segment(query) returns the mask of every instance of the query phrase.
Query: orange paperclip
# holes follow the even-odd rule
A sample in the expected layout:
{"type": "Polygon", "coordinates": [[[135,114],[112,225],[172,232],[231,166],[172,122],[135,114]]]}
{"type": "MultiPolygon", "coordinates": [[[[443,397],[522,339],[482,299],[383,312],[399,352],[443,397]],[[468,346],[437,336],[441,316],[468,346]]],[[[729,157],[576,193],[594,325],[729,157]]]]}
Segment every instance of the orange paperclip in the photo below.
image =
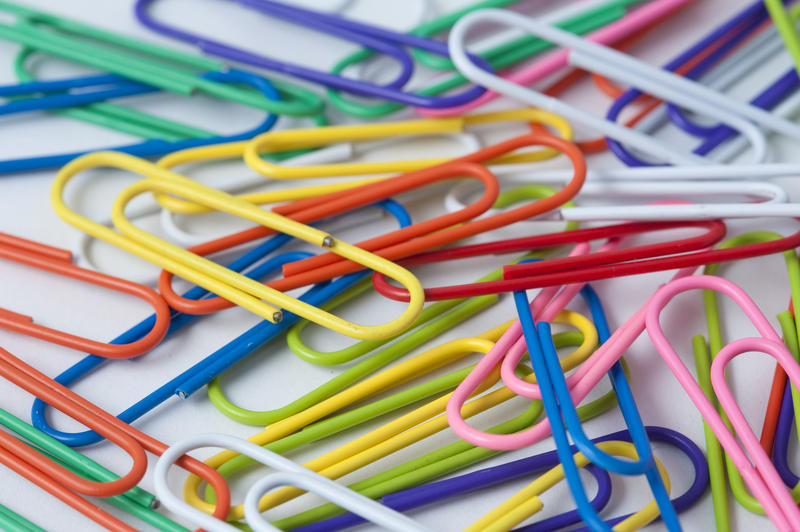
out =
{"type": "MultiPolygon", "coordinates": [[[[35,369],[4,349],[0,348],[0,376],[39,398],[90,428],[97,431],[121,447],[134,460],[131,470],[124,476],[116,480],[104,483],[89,481],[73,474],[60,465],[5,432],[0,431],[0,462],[109,530],[131,532],[135,529],[76,494],[79,493],[94,496],[109,496],[122,493],[134,486],[146,472],[147,464],[146,450],[159,456],[167,450],[168,446],[123,422],[35,369]]],[[[230,495],[226,481],[218,472],[199,461],[184,455],[177,463],[190,472],[199,475],[213,487],[217,499],[214,516],[222,520],[227,516],[230,504],[230,495]]]]}
{"type": "MultiPolygon", "coordinates": [[[[556,149],[567,155],[574,167],[574,177],[563,189],[552,195],[496,215],[455,225],[453,220],[444,216],[429,220],[361,242],[358,246],[389,260],[396,260],[429,249],[529,218],[556,208],[576,195],[584,182],[586,171],[585,159],[575,144],[545,133],[530,133],[487,147],[465,156],[437,165],[343,191],[298,201],[278,207],[273,210],[297,221],[309,223],[330,215],[350,210],[435,181],[465,175],[481,179],[487,185],[496,179],[490,171],[478,163],[487,163],[504,154],[526,146],[544,146],[556,149]]],[[[362,267],[348,260],[340,261],[326,253],[311,258],[284,265],[284,278],[266,284],[272,288],[285,291],[315,283],[358,270],[362,267]]],[[[192,314],[212,312],[231,306],[229,302],[221,300],[184,300],[170,288],[171,275],[163,271],[159,283],[160,291],[171,307],[192,314]]],[[[253,238],[257,235],[264,235],[263,231],[254,233],[252,229],[229,236],[232,241],[253,238]]]]}
{"type": "Polygon", "coordinates": [[[123,293],[129,294],[145,301],[152,307],[155,313],[155,321],[150,331],[140,339],[126,344],[113,344],[100,342],[77,336],[34,323],[32,318],[0,307],[0,328],[6,329],[102,357],[118,359],[135,357],[145,353],[155,347],[165,337],[170,321],[170,309],[162,297],[153,290],[145,286],[115,277],[76,266],[70,262],[71,256],[69,251],[35,242],[0,232],[0,258],[6,259],[123,293]]]}

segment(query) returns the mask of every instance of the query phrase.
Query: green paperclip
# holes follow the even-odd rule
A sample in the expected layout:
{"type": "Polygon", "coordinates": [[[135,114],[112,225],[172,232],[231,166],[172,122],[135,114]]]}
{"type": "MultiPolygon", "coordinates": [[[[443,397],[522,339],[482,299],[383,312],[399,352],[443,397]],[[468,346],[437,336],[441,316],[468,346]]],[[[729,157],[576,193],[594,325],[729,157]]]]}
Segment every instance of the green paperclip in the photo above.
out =
{"type": "MultiPolygon", "coordinates": [[[[148,114],[135,109],[108,102],[98,102],[91,104],[69,108],[51,110],[49,112],[147,139],[159,139],[167,141],[176,141],[188,138],[208,138],[219,134],[188,125],[148,114]]],[[[30,55],[37,52],[31,48],[23,47],[14,59],[14,70],[19,80],[23,82],[37,80],[24,64],[30,55]]],[[[269,160],[280,161],[314,150],[305,149],[275,152],[263,156],[269,160]]],[[[315,125],[320,126],[329,125],[324,114],[317,114],[311,117],[315,125]]]]}
{"type": "MultiPolygon", "coordinates": [[[[377,499],[390,493],[416,486],[454,472],[497,455],[503,452],[475,446],[461,440],[355,483],[347,487],[371,498],[377,499]]],[[[331,502],[293,516],[273,522],[272,525],[285,530],[309,524],[341,514],[345,511],[331,502]]],[[[506,434],[526,429],[538,419],[543,410],[541,402],[534,400],[529,408],[519,416],[493,427],[489,432],[506,434]]],[[[580,420],[585,422],[607,411],[616,404],[616,397],[613,390],[609,390],[606,394],[577,409],[580,420]]],[[[571,345],[578,345],[582,339],[582,334],[571,331],[571,345]]],[[[568,338],[558,335],[553,335],[558,347],[563,347],[568,338]]],[[[624,371],[628,374],[627,364],[621,359],[624,371]]],[[[525,368],[528,374],[532,370],[525,368]]]]}
{"type": "MultiPolygon", "coordinates": [[[[725,478],[722,462],[724,456],[725,466],[732,493],[739,503],[749,511],[763,515],[764,511],[759,502],[747,491],[742,478],[735,465],[722,450],[717,439],[704,423],[713,504],[717,530],[730,531],[730,525],[725,478]]],[[[699,383],[705,394],[717,407],[724,422],[732,430],[728,417],[716,404],[710,379],[710,362],[724,345],[719,309],[715,291],[704,290],[703,296],[708,328],[708,345],[702,335],[695,336],[692,341],[699,383]]],[[[800,304],[800,262],[794,250],[788,250],[783,253],[787,269],[793,306],[800,304]]],[[[765,231],[755,231],[742,234],[728,240],[719,246],[720,249],[780,239],[781,235],[773,232],[765,231]]],[[[786,319],[779,316],[784,333],[784,342],[797,359],[797,331],[787,334],[786,319]]],[[[703,274],[716,275],[720,264],[707,265],[703,274]]],[[[792,489],[792,495],[796,501],[800,501],[800,483],[792,489]]],[[[793,397],[796,405],[800,403],[800,399],[793,387],[793,397]]]]}
{"type": "MultiPolygon", "coordinates": [[[[311,424],[301,430],[265,445],[265,448],[277,453],[285,453],[354,427],[378,417],[392,413],[398,409],[453,390],[475,366],[471,365],[454,372],[425,382],[341,414],[311,424]]],[[[541,413],[541,405],[539,401],[533,401],[534,412],[530,413],[531,417],[524,415],[501,425],[507,433],[523,429],[535,421],[541,413]]],[[[258,464],[248,457],[240,455],[219,466],[218,472],[227,478],[250,466],[258,464]]],[[[465,466],[483,458],[483,452],[490,453],[484,457],[491,456],[497,452],[481,448],[475,448],[465,442],[459,442],[454,449],[449,445],[437,461],[472,448],[480,455],[469,462],[461,462],[465,466]]],[[[583,407],[590,418],[613,406],[615,399],[614,393],[610,392],[601,398],[583,407]]],[[[554,340],[557,346],[580,345],[583,340],[582,334],[576,330],[555,335],[554,340]]],[[[215,499],[213,491],[207,487],[204,496],[207,501],[213,503],[215,499]]],[[[519,369],[526,375],[532,371],[523,365],[519,369]]],[[[382,482],[388,479],[383,473],[378,479],[382,482]]],[[[396,474],[405,473],[405,470],[398,470],[396,474]]],[[[411,471],[417,471],[419,467],[412,467],[411,471]]],[[[428,466],[434,465],[427,461],[428,466]]]]}
{"type": "MultiPolygon", "coordinates": [[[[266,411],[255,411],[243,408],[235,404],[223,394],[220,376],[208,384],[209,399],[223,414],[242,423],[254,425],[268,425],[295,414],[340,391],[390,363],[418,346],[439,335],[473,315],[498,301],[498,295],[487,295],[474,298],[466,298],[436,302],[425,308],[409,329],[402,334],[385,340],[375,341],[362,341],[347,348],[329,354],[313,350],[300,341],[299,335],[306,324],[304,319],[288,330],[287,341],[292,351],[304,360],[315,364],[330,365],[348,362],[384,345],[393,340],[397,341],[360,362],[311,392],[280,408],[266,411]]],[[[522,201],[549,196],[556,192],[554,188],[538,185],[525,185],[500,194],[494,205],[495,208],[503,208],[522,201]]],[[[371,286],[371,280],[365,279],[343,294],[333,299],[321,308],[330,310],[360,294],[371,286]]],[[[498,280],[502,273],[500,268],[483,277],[477,281],[498,280]]],[[[547,254],[549,250],[541,250],[535,254],[522,257],[516,260],[547,254]]],[[[564,230],[572,230],[579,225],[574,222],[568,222],[564,230]]],[[[564,206],[574,206],[571,201],[564,206]]]]}
{"type": "Polygon", "coordinates": [[[199,70],[212,71],[226,70],[226,65],[219,61],[182,52],[99,29],[94,27],[5,1],[0,1],[0,10],[19,17],[14,25],[0,24],[0,37],[24,46],[120,75],[166,90],[185,95],[199,92],[274,113],[296,116],[307,116],[321,114],[325,106],[324,100],[311,91],[280,80],[269,80],[285,98],[280,101],[271,100],[252,88],[236,86],[205,79],[196,75],[199,70]]]}
{"type": "MultiPolygon", "coordinates": [[[[552,48],[552,43],[529,35],[511,40],[480,54],[496,70],[506,68],[552,48]]],[[[556,26],[571,32],[582,35],[604,26],[623,17],[626,13],[626,7],[632,4],[640,3],[644,0],[614,0],[606,4],[594,8],[556,24],[556,26]]],[[[329,100],[339,111],[361,118],[376,118],[402,110],[405,106],[392,102],[384,102],[372,104],[361,103],[348,99],[338,91],[328,88],[326,92],[329,100]]],[[[410,33],[422,36],[429,36],[447,29],[462,15],[478,9],[507,5],[510,0],[486,0],[451,14],[445,15],[411,30],[410,33]]],[[[419,90],[420,94],[429,96],[441,94],[470,82],[463,75],[457,73],[429,87],[419,90]]],[[[348,67],[374,56],[374,52],[368,49],[361,49],[344,58],[334,65],[331,72],[340,74],[348,67]]],[[[414,49],[412,53],[429,67],[442,70],[454,68],[450,59],[414,49]]]]}
{"type": "Polygon", "coordinates": [[[0,529],[15,532],[47,532],[24,517],[14,512],[8,508],[0,504],[0,529]]]}
{"type": "MultiPolygon", "coordinates": [[[[120,477],[87,457],[47,435],[1,408],[0,410],[0,424],[27,440],[28,445],[72,472],[96,481],[112,481],[120,477]]],[[[188,529],[153,510],[156,501],[153,495],[139,487],[134,487],[124,493],[103,499],[154,527],[167,532],[188,532],[188,529]]],[[[23,530],[38,531],[42,529],[7,509],[0,506],[0,527],[9,530],[23,530]],[[22,519],[17,528],[8,524],[16,519],[22,519]]]]}

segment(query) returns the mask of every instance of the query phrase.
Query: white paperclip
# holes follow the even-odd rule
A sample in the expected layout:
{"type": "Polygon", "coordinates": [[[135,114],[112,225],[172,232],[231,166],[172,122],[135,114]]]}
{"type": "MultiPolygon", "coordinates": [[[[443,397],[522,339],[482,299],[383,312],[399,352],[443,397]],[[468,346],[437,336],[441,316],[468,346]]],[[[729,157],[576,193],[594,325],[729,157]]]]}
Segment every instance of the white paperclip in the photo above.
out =
{"type": "Polygon", "coordinates": [[[258,507],[258,502],[265,492],[274,487],[285,485],[295,486],[316,494],[388,530],[399,532],[429,532],[429,530],[410,518],[273,452],[248,441],[224,434],[205,434],[184,439],[170,446],[157,461],[154,470],[154,483],[157,497],[166,508],[210,532],[238,532],[239,529],[190,505],[176,496],[169,488],[166,475],[173,463],[190,450],[205,447],[219,447],[233,450],[278,471],[263,478],[251,487],[245,498],[245,517],[248,525],[258,532],[271,532],[280,530],[264,520],[258,507]]]}
{"type": "MultiPolygon", "coordinates": [[[[729,195],[744,196],[754,199],[759,203],[717,203],[617,205],[565,207],[532,220],[596,221],[607,220],[689,220],[750,217],[759,216],[793,216],[789,212],[795,212],[794,216],[800,215],[800,210],[796,204],[788,204],[789,197],[786,191],[776,184],[757,181],[732,181],[727,182],[709,181],[598,181],[586,182],[576,199],[594,196],[617,198],[623,197],[672,198],[688,199],[729,195]]],[[[445,204],[448,211],[453,212],[465,208],[471,194],[476,192],[471,183],[462,182],[451,188],[446,197],[445,204]]],[[[518,181],[504,179],[504,184],[524,185],[532,182],[528,179],[518,181]]],[[[485,215],[491,215],[493,211],[488,211],[485,215]]]]}
{"type": "MultiPolygon", "coordinates": [[[[473,12],[460,19],[452,29],[448,41],[451,58],[460,72],[474,82],[525,103],[545,109],[616,139],[663,161],[680,164],[709,163],[708,159],[685,153],[637,131],[593,115],[561,101],[504,79],[477,67],[468,56],[464,44],[468,31],[477,24],[494,23],[521,29],[565,48],[561,51],[570,65],[601,74],[619,82],[625,83],[699,114],[708,116],[736,129],[750,140],[755,162],[762,162],[767,156],[766,137],[756,124],[766,129],[775,131],[800,140],[800,126],[746,103],[742,103],[716,91],[673,73],[654,67],[618,51],[592,42],[550,25],[503,10],[486,9],[473,12]]],[[[657,7],[658,1],[642,8],[657,7]]]]}

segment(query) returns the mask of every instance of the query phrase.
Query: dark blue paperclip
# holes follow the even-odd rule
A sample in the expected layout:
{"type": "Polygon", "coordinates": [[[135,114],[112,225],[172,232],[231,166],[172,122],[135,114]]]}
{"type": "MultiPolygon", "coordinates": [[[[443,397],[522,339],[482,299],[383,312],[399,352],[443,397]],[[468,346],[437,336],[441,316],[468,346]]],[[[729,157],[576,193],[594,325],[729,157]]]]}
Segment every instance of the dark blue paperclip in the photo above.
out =
{"type": "MultiPolygon", "coordinates": [[[[639,457],[638,461],[624,461],[611,456],[594,446],[584,432],[562,371],[553,341],[549,322],[534,323],[525,291],[516,291],[513,295],[534,371],[541,390],[543,403],[567,480],[581,516],[592,530],[611,530],[610,526],[602,520],[589,503],[570,449],[567,427],[577,447],[591,462],[610,471],[628,475],[645,474],[668,531],[681,530],[680,524],[657,468],[647,436],[621,363],[617,362],[608,372],[622,413],[639,457]]],[[[588,304],[601,342],[607,341],[611,334],[599,298],[590,286],[586,285],[580,292],[588,304]]]]}
{"type": "MultiPolygon", "coordinates": [[[[754,3],[724,23],[664,66],[665,70],[675,71],[721,40],[726,39],[716,49],[683,75],[691,79],[697,79],[764,22],[769,16],[762,2],[759,0],[754,3]]],[[[680,108],[668,102],[668,116],[674,124],[688,133],[704,140],[692,153],[699,155],[706,155],[727,140],[738,134],[736,130],[724,124],[709,126],[693,123],[680,108]]],[[[763,109],[771,109],[799,87],[800,83],[795,69],[791,69],[751,100],[750,104],[763,109]]],[[[629,166],[655,166],[659,164],[645,161],[635,156],[621,143],[611,138],[606,138],[609,148],[622,162],[629,166]]],[[[623,93],[610,107],[606,119],[617,121],[624,109],[644,93],[640,90],[633,88],[623,93]]]]}
{"type": "MultiPolygon", "coordinates": [[[[301,318],[285,311],[283,320],[277,324],[264,320],[129,407],[117,417],[127,423],[131,423],[173,396],[187,397],[218,376],[223,372],[285,331],[301,318]]],[[[33,401],[31,417],[35,427],[63,443],[72,447],[84,446],[99,442],[104,438],[92,430],[70,433],[57,430],[48,423],[46,415],[47,404],[38,398],[33,401]]],[[[364,278],[370,272],[357,272],[339,278],[334,281],[316,284],[298,299],[315,306],[320,306],[364,278]]],[[[242,271],[293,239],[288,235],[278,234],[232,262],[228,267],[236,271],[242,271]]],[[[108,360],[94,355],[88,355],[54,379],[61,384],[68,387],[108,360]]],[[[280,269],[283,264],[305,258],[311,254],[303,252],[290,252],[273,257],[245,273],[250,278],[261,278],[280,269]]],[[[126,343],[138,338],[152,327],[154,317],[150,316],[115,339],[112,343],[126,343]]],[[[398,203],[392,200],[385,200],[376,204],[386,210],[396,218],[402,228],[412,223],[407,211],[398,203]]],[[[172,334],[200,316],[173,312],[167,336],[172,334]]],[[[210,294],[202,287],[193,287],[183,296],[192,299],[206,298],[210,294]]]]}
{"type": "MultiPolygon", "coordinates": [[[[404,512],[494,486],[520,477],[537,474],[560,463],[557,451],[550,451],[541,454],[451,478],[434,482],[385,495],[381,500],[382,504],[397,511],[404,512]]],[[[654,441],[666,443],[678,449],[690,459],[695,473],[693,482],[686,491],[672,501],[677,511],[682,512],[699,500],[708,487],[709,476],[707,463],[702,450],[689,438],[678,432],[664,427],[648,426],[646,430],[649,437],[654,441]]],[[[515,529],[515,532],[550,532],[579,523],[581,518],[577,510],[573,510],[515,529]]],[[[367,522],[357,515],[348,513],[295,529],[295,532],[331,532],[367,522]]],[[[606,505],[611,494],[611,480],[607,471],[591,464],[585,467],[598,481],[597,493],[590,504],[599,512],[606,505]]],[[[624,430],[592,439],[595,443],[605,441],[631,441],[630,432],[624,430]]],[[[605,521],[612,526],[630,516],[625,515],[605,521]]],[[[571,446],[571,451],[576,453],[577,447],[571,446]]]]}
{"type": "MultiPolygon", "coordinates": [[[[52,92],[103,85],[112,85],[107,88],[89,92],[57,94],[13,101],[0,107],[0,115],[35,110],[48,110],[92,103],[118,97],[144,94],[160,90],[114,74],[107,74],[44,82],[27,82],[12,86],[0,87],[0,97],[8,97],[39,92],[52,92]]],[[[270,114],[256,126],[238,134],[170,140],[162,139],[149,139],[139,143],[101,149],[118,151],[142,157],[158,156],[178,150],[226,142],[245,140],[272,128],[277,120],[277,115],[270,114]]],[[[0,173],[10,173],[59,167],[80,156],[95,150],[75,152],[44,156],[38,156],[0,161],[0,173]]],[[[207,72],[200,76],[206,79],[227,83],[240,83],[250,85],[272,100],[280,100],[280,94],[268,80],[255,74],[239,70],[230,70],[225,72],[207,72]]]]}
{"type": "MultiPolygon", "coordinates": [[[[384,85],[367,82],[309,68],[250,52],[192,33],[177,28],[154,19],[147,10],[156,0],[137,0],[134,8],[136,17],[143,25],[159,33],[195,45],[206,53],[321,84],[331,88],[365,96],[375,97],[411,106],[431,108],[440,108],[460,105],[470,102],[484,93],[485,89],[479,86],[473,86],[457,94],[437,97],[406,92],[400,89],[413,75],[414,61],[403,47],[413,47],[446,57],[450,56],[445,43],[411,34],[401,33],[336,16],[268,0],[229,0],[271,16],[296,24],[303,25],[356,43],[392,57],[399,62],[402,70],[396,79],[384,85]]],[[[488,62],[474,55],[472,59],[484,69],[493,71],[488,62]]]]}

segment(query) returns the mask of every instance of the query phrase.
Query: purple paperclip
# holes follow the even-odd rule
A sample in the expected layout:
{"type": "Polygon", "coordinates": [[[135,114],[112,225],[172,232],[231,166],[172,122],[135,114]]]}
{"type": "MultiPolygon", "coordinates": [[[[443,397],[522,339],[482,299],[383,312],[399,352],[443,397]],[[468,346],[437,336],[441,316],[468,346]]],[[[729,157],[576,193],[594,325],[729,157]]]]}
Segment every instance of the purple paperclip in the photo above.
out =
{"type": "MultiPolygon", "coordinates": [[[[532,475],[547,469],[559,463],[556,450],[489,468],[385,495],[381,503],[392,509],[403,512],[506,482],[524,475],[532,475]]],[[[707,490],[709,479],[708,466],[702,450],[688,437],[671,429],[649,425],[646,430],[650,439],[672,445],[690,458],[695,472],[695,477],[690,487],[682,494],[672,500],[675,510],[680,513],[693,505],[707,490]]],[[[549,532],[581,522],[576,509],[514,530],[517,532],[549,532]]],[[[366,522],[358,516],[348,513],[295,529],[296,532],[325,532],[339,530],[366,522]]],[[[609,474],[604,470],[596,471],[591,464],[586,467],[598,480],[598,492],[591,504],[598,511],[609,501],[603,497],[610,496],[611,487],[609,474]]],[[[616,440],[631,441],[629,433],[623,430],[591,440],[595,442],[616,440]]],[[[612,526],[628,517],[627,515],[609,519],[606,523],[612,526]]],[[[572,451],[577,453],[577,449],[572,445],[572,451]]]]}
{"type": "MultiPolygon", "coordinates": [[[[321,84],[331,88],[364,96],[380,98],[410,106],[432,108],[450,107],[468,103],[484,93],[485,89],[479,86],[473,86],[459,93],[446,96],[428,96],[400,90],[413,75],[414,61],[403,47],[415,47],[448,58],[448,45],[435,40],[381,28],[336,16],[268,0],[229,0],[264,14],[361,44],[378,52],[389,55],[399,62],[402,70],[398,77],[388,84],[382,85],[342,76],[282,61],[263,55],[250,52],[177,28],[154,19],[147,10],[156,0],[137,0],[134,8],[136,17],[141,24],[157,32],[179,40],[193,44],[206,53],[321,84]]],[[[472,58],[482,68],[493,71],[487,61],[476,56],[472,58]]]]}
{"type": "MultiPolygon", "coordinates": [[[[769,17],[762,1],[758,0],[723,24],[664,66],[665,70],[675,71],[731,32],[738,29],[727,41],[689,71],[686,76],[690,78],[697,78],[769,17]]],[[[677,106],[669,104],[668,112],[670,117],[677,125],[691,134],[705,138],[704,142],[692,152],[696,154],[706,155],[720,144],[736,134],[735,130],[727,126],[719,125],[708,127],[695,124],[684,117],[677,106]]],[[[797,86],[796,77],[786,74],[751,101],[751,105],[766,109],[771,108],[784,98],[797,86]]],[[[607,137],[608,148],[626,165],[639,167],[657,165],[638,158],[619,142],[607,137]]],[[[632,87],[615,100],[607,113],[606,118],[616,122],[624,109],[644,93],[632,87]]]]}
{"type": "Polygon", "coordinates": [[[795,416],[792,398],[792,388],[791,384],[787,382],[781,404],[780,412],[776,426],[775,436],[772,453],[772,459],[776,469],[784,482],[787,486],[792,487],[797,485],[800,479],[790,468],[788,462],[788,449],[792,426],[795,416]]]}

